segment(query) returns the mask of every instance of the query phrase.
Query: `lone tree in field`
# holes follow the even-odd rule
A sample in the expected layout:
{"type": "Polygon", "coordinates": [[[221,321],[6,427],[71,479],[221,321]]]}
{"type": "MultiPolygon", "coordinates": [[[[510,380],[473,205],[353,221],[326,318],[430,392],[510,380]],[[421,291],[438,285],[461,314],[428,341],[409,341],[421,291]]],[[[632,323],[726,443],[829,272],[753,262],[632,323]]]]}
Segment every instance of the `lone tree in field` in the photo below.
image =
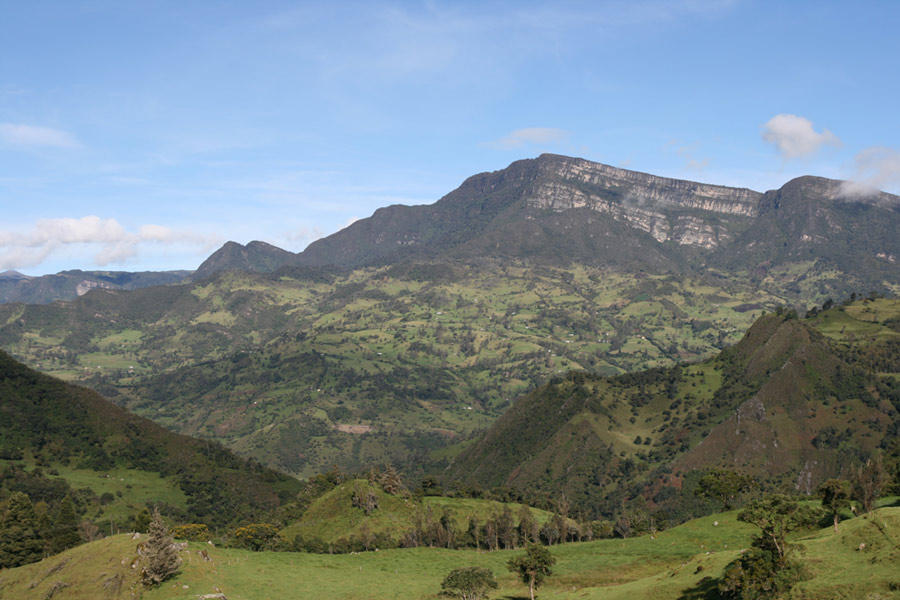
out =
{"type": "Polygon", "coordinates": [[[509,570],[515,573],[520,577],[521,581],[529,586],[531,600],[535,598],[535,589],[543,583],[545,577],[552,574],[552,566],[557,561],[546,547],[532,543],[527,546],[525,555],[510,559],[507,565],[509,570]]]}
{"type": "Polygon", "coordinates": [[[488,590],[497,588],[498,584],[495,580],[492,572],[488,569],[478,567],[457,568],[449,573],[441,584],[442,594],[463,600],[481,600],[487,597],[488,590]]]}
{"type": "Polygon", "coordinates": [[[788,533],[806,526],[814,524],[821,513],[815,509],[803,504],[788,496],[775,494],[753,501],[738,515],[738,520],[753,524],[760,528],[760,532],[752,541],[751,548],[727,566],[718,589],[726,599],[755,600],[778,597],[786,593],[803,575],[800,563],[791,557],[793,546],[786,541],[788,533]]]}
{"type": "Polygon", "coordinates": [[[822,506],[832,515],[835,533],[838,531],[839,514],[841,510],[850,508],[851,504],[851,485],[849,481],[837,479],[829,479],[821,484],[818,490],[819,497],[821,498],[822,506]]]}
{"type": "Polygon", "coordinates": [[[149,539],[138,547],[139,554],[143,556],[144,562],[141,572],[141,582],[146,587],[152,587],[158,585],[176,573],[182,562],[174,543],[174,540],[159,513],[158,509],[154,509],[149,527],[149,539]]]}

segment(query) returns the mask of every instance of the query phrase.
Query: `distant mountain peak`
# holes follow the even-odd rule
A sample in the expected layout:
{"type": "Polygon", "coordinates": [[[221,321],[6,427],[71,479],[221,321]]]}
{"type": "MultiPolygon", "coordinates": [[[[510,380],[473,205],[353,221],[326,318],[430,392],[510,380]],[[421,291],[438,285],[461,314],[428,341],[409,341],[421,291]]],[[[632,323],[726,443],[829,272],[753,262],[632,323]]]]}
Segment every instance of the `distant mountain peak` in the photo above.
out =
{"type": "Polygon", "coordinates": [[[232,270],[263,272],[271,272],[284,265],[289,264],[295,260],[295,254],[262,241],[252,241],[245,245],[232,241],[227,241],[222,247],[207,258],[198,268],[194,275],[194,280],[201,280],[221,271],[232,270]]]}
{"type": "Polygon", "coordinates": [[[0,279],[11,280],[25,280],[32,278],[19,272],[14,270],[7,270],[0,273],[0,279]]]}

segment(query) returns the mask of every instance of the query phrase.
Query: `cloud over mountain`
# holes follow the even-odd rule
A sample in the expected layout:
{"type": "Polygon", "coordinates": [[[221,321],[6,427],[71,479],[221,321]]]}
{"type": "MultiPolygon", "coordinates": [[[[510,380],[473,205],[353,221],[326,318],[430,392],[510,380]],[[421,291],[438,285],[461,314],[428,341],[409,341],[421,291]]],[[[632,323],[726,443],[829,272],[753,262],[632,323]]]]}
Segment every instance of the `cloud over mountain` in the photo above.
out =
{"type": "Polygon", "coordinates": [[[811,155],[826,145],[841,146],[841,140],[829,130],[824,129],[820,132],[816,132],[811,121],[801,116],[783,113],[773,117],[765,124],[762,136],[764,140],[775,145],[779,153],[786,159],[791,159],[811,155]]]}

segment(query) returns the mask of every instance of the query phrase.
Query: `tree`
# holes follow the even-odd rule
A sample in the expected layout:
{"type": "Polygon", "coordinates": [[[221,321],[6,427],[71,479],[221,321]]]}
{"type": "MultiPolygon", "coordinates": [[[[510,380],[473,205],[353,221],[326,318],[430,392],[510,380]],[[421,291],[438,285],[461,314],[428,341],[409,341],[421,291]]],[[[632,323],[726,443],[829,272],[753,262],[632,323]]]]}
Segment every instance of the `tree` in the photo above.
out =
{"type": "Polygon", "coordinates": [[[152,520],[152,516],[149,509],[145,506],[141,511],[132,517],[132,522],[133,530],[136,532],[144,533],[149,531],[149,527],[152,520]]]}
{"type": "Polygon", "coordinates": [[[876,453],[873,457],[867,460],[865,464],[858,467],[854,474],[852,484],[852,498],[861,504],[863,513],[869,512],[875,507],[875,503],[887,481],[887,475],[882,462],[881,455],[876,453]]]}
{"type": "Polygon", "coordinates": [[[456,568],[446,576],[441,585],[442,594],[458,598],[462,600],[480,600],[487,597],[488,590],[497,588],[498,584],[495,580],[492,572],[488,569],[478,567],[456,568]]]}
{"type": "Polygon", "coordinates": [[[255,551],[259,551],[272,548],[279,544],[280,538],[279,531],[275,526],[265,523],[254,523],[239,528],[234,532],[234,536],[240,546],[255,551]]]}
{"type": "Polygon", "coordinates": [[[519,556],[509,560],[507,564],[509,570],[517,574],[523,583],[528,583],[531,600],[534,600],[534,590],[542,584],[545,577],[552,574],[551,566],[557,562],[548,549],[540,545],[531,543],[527,546],[525,555],[519,556]]]}
{"type": "Polygon", "coordinates": [[[753,524],[760,528],[760,532],[752,541],[751,548],[726,567],[719,589],[725,598],[747,600],[770,598],[786,593],[801,576],[802,570],[799,562],[791,558],[792,546],[787,543],[787,534],[800,528],[814,524],[819,516],[818,511],[788,496],[776,494],[752,501],[738,516],[738,520],[753,524]]]}
{"type": "Polygon", "coordinates": [[[518,521],[519,519],[518,529],[519,537],[522,543],[539,542],[539,534],[540,528],[530,508],[523,504],[518,511],[518,521]]]}
{"type": "Polygon", "coordinates": [[[701,478],[695,491],[696,495],[717,501],[722,504],[724,510],[731,510],[740,495],[750,490],[755,482],[753,477],[728,469],[712,469],[701,478]]]}
{"type": "Polygon", "coordinates": [[[14,492],[7,501],[7,508],[0,521],[0,568],[15,567],[40,560],[43,555],[44,541],[41,537],[37,517],[30,499],[27,495],[21,492],[14,492]]]}
{"type": "Polygon", "coordinates": [[[55,514],[55,516],[51,524],[48,543],[50,553],[55,554],[74,546],[78,545],[81,541],[81,537],[78,530],[79,524],[75,509],[74,504],[70,496],[66,496],[61,502],[55,514]]]}
{"type": "Polygon", "coordinates": [[[176,573],[182,562],[170,532],[159,514],[158,509],[154,509],[149,526],[149,536],[147,542],[138,545],[138,553],[142,556],[141,581],[145,587],[155,587],[176,573]]]}
{"type": "Polygon", "coordinates": [[[840,511],[850,507],[851,493],[851,486],[849,481],[837,479],[829,479],[821,484],[818,490],[819,496],[822,502],[822,506],[832,515],[835,533],[838,529],[839,515],[840,511]]]}

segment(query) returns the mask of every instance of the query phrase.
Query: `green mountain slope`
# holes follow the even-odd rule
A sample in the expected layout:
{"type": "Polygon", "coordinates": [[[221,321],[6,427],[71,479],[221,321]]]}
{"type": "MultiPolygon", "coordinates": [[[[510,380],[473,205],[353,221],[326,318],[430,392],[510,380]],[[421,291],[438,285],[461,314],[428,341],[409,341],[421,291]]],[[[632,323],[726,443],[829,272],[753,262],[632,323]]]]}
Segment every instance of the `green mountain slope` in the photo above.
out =
{"type": "Polygon", "coordinates": [[[234,270],[260,272],[270,272],[291,262],[295,254],[260,241],[253,241],[245,245],[229,241],[205,260],[192,275],[195,280],[205,279],[218,272],[229,270],[234,270]]]}
{"type": "Polygon", "coordinates": [[[95,290],[72,302],[53,306],[0,305],[0,346],[40,370],[97,387],[117,403],[184,433],[212,438],[288,472],[309,475],[336,464],[350,470],[385,461],[404,467],[440,466],[519,395],[572,368],[604,376],[707,357],[735,341],[761,311],[789,302],[802,308],[853,292],[900,289],[897,197],[883,194],[858,199],[841,196],[840,182],[804,177],[768,193],[662,178],[563,156],[544,155],[476,176],[431,206],[385,208],[295,255],[260,242],[226,245],[201,266],[193,283],[133,291],[95,290]]]}
{"type": "Polygon", "coordinates": [[[421,468],[433,450],[455,444],[492,421],[515,398],[557,373],[574,368],[609,374],[704,357],[735,341],[763,308],[778,305],[780,299],[736,282],[710,283],[700,278],[624,274],[616,270],[584,267],[559,268],[509,264],[420,263],[360,270],[342,274],[293,267],[270,274],[230,272],[187,285],[124,292],[95,291],[71,303],[48,306],[0,305],[0,345],[32,365],[54,375],[92,385],[122,405],[182,433],[217,439],[235,450],[290,472],[311,476],[336,464],[351,471],[384,462],[421,468]]]}
{"type": "Polygon", "coordinates": [[[479,440],[453,461],[446,478],[489,486],[506,485],[533,493],[566,494],[578,504],[608,515],[616,510],[624,498],[646,493],[661,503],[677,495],[684,476],[693,470],[715,467],[736,468],[774,483],[784,483],[808,494],[825,477],[836,476],[880,446],[896,454],[900,392],[896,377],[900,370],[900,300],[876,300],[833,308],[804,321],[787,314],[766,316],[757,321],[737,345],[704,362],[610,377],[575,372],[553,381],[518,400],[479,440]]]}
{"type": "Polygon", "coordinates": [[[0,452],[4,458],[29,458],[51,468],[57,467],[63,477],[71,476],[71,485],[81,487],[89,473],[94,472],[97,479],[124,469],[133,480],[144,479],[160,487],[147,497],[156,501],[166,498],[169,488],[184,495],[186,517],[216,526],[260,515],[275,508],[296,493],[300,484],[292,479],[236,456],[217,444],[172,433],[146,419],[130,414],[88,389],[71,385],[32,370],[0,351],[0,452]]]}

